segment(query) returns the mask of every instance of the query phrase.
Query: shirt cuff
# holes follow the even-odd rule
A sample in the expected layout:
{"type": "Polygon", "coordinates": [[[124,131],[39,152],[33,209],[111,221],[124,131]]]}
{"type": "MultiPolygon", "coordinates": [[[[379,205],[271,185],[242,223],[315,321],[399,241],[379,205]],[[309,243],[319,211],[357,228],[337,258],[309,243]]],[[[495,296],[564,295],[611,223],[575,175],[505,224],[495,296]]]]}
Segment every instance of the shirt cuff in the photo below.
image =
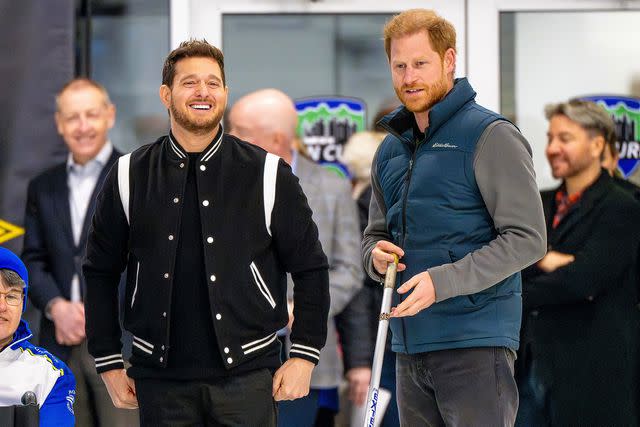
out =
{"type": "Polygon", "coordinates": [[[312,347],[296,343],[292,343],[291,348],[289,352],[289,358],[295,357],[304,359],[309,361],[317,365],[319,361],[320,354],[320,350],[312,347]]]}
{"type": "Polygon", "coordinates": [[[434,267],[427,270],[432,280],[435,291],[436,303],[459,295],[454,285],[450,283],[449,276],[446,270],[446,265],[434,267]]]}
{"type": "Polygon", "coordinates": [[[384,284],[385,279],[385,275],[381,275],[377,272],[373,266],[373,264],[372,259],[368,264],[366,270],[368,276],[373,280],[379,283],[380,284],[384,284]]]}
{"type": "Polygon", "coordinates": [[[118,369],[124,369],[124,361],[121,353],[100,357],[95,358],[95,364],[98,374],[111,370],[118,369]]]}

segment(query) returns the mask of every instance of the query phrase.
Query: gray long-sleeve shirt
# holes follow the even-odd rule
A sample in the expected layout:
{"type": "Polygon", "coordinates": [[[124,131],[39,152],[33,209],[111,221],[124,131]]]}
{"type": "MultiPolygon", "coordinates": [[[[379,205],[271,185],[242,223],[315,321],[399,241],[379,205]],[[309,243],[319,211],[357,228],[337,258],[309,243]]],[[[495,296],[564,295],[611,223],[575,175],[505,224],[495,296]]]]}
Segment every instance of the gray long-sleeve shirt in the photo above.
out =
{"type": "MultiPolygon", "coordinates": [[[[546,252],[546,231],[540,195],[536,185],[531,149],[525,138],[510,122],[496,121],[489,125],[482,134],[476,146],[473,167],[476,180],[487,209],[493,220],[497,237],[486,245],[455,262],[445,264],[428,269],[436,290],[436,302],[460,295],[474,294],[492,286],[516,272],[539,260],[546,252]]],[[[386,226],[386,208],[375,166],[372,170],[372,183],[373,193],[369,213],[369,222],[364,234],[362,245],[363,261],[368,274],[378,281],[380,276],[373,267],[371,251],[379,240],[392,241],[386,226]]]]}

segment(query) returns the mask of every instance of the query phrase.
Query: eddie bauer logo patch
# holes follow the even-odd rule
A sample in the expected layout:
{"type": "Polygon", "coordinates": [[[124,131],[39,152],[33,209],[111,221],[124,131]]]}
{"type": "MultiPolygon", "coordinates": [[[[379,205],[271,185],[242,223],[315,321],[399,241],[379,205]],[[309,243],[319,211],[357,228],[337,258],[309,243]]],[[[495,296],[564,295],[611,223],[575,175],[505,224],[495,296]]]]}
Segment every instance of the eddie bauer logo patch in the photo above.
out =
{"type": "Polygon", "coordinates": [[[458,148],[458,146],[453,144],[447,143],[441,143],[437,142],[432,145],[433,148],[458,148]]]}

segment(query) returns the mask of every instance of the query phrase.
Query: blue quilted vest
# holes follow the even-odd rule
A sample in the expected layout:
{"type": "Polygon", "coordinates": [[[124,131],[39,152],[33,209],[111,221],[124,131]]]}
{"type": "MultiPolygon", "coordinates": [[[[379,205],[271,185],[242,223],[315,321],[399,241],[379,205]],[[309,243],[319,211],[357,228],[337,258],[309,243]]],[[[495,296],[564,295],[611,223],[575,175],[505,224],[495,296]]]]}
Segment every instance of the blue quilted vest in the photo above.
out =
{"type": "MultiPolygon", "coordinates": [[[[406,253],[402,260],[408,268],[397,276],[398,285],[415,275],[435,266],[455,262],[492,241],[497,235],[492,219],[486,208],[475,179],[473,164],[476,145],[483,132],[490,123],[504,118],[476,104],[474,100],[476,94],[466,79],[457,79],[452,90],[429,113],[429,125],[424,141],[414,141],[413,130],[414,115],[403,107],[384,117],[380,123],[391,132],[379,149],[375,166],[384,197],[387,227],[394,243],[402,247],[406,253]]],[[[410,354],[457,348],[500,346],[518,349],[521,314],[521,273],[517,273],[479,293],[451,298],[435,304],[412,317],[391,319],[391,327],[393,334],[392,347],[394,351],[410,354]]],[[[408,296],[395,293],[394,306],[408,296]]]]}

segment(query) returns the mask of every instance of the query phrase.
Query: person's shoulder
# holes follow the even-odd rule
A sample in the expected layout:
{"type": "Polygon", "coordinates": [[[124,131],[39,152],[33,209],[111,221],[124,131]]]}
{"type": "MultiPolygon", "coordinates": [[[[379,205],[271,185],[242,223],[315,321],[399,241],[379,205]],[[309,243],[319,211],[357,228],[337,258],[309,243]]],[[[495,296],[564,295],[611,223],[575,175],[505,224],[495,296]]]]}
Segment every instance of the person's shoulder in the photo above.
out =
{"type": "Polygon", "coordinates": [[[388,148],[395,145],[395,144],[399,144],[402,142],[400,138],[392,133],[388,133],[384,138],[379,147],[378,146],[378,151],[382,151],[383,147],[388,148]]]}
{"type": "Polygon", "coordinates": [[[27,381],[37,381],[31,385],[42,411],[46,409],[49,425],[67,425],[59,422],[62,420],[67,420],[73,416],[73,409],[76,393],[76,379],[69,367],[62,361],[42,347],[36,346],[25,340],[20,346],[23,369],[29,369],[30,374],[27,381]]]}
{"type": "Polygon", "coordinates": [[[259,164],[263,164],[265,160],[267,153],[265,150],[255,145],[240,139],[233,135],[224,133],[222,144],[226,147],[224,152],[228,153],[236,161],[238,161],[240,166],[245,166],[259,164]]]}
{"type": "Polygon", "coordinates": [[[623,187],[612,179],[607,193],[607,197],[609,200],[610,207],[615,209],[620,212],[627,212],[636,214],[640,214],[640,205],[637,200],[628,188],[623,187]]]}
{"type": "Polygon", "coordinates": [[[385,137],[378,147],[374,156],[374,163],[379,162],[383,162],[401,153],[404,153],[406,150],[404,146],[406,144],[399,137],[393,134],[389,133],[385,137]]]}
{"type": "Polygon", "coordinates": [[[66,175],[66,166],[67,168],[66,161],[65,162],[57,164],[48,168],[34,177],[30,180],[30,184],[35,188],[40,188],[43,186],[49,186],[52,182],[56,182],[56,178],[66,175]]]}
{"type": "Polygon", "coordinates": [[[27,341],[23,341],[18,347],[25,362],[34,367],[34,369],[40,369],[52,375],[57,376],[72,375],[70,368],[61,360],[42,347],[37,346],[27,341]]]}
{"type": "Polygon", "coordinates": [[[497,120],[508,121],[508,120],[498,113],[475,102],[469,102],[460,110],[474,113],[477,117],[481,119],[488,118],[492,118],[497,120]]]}
{"type": "Polygon", "coordinates": [[[132,156],[138,157],[142,157],[146,155],[149,155],[156,151],[160,151],[163,145],[168,138],[168,135],[159,136],[155,141],[148,143],[142,145],[133,150],[129,153],[120,153],[120,157],[130,154],[132,156]]]}
{"type": "Polygon", "coordinates": [[[309,168],[313,170],[315,177],[313,177],[319,181],[318,183],[323,187],[324,191],[331,191],[336,192],[347,189],[350,195],[350,183],[348,179],[342,176],[339,176],[337,172],[332,171],[312,160],[300,156],[298,161],[307,163],[309,168]]]}
{"type": "Polygon", "coordinates": [[[613,179],[615,184],[619,187],[624,190],[629,194],[633,196],[634,199],[639,200],[640,198],[640,187],[628,180],[614,175],[613,179]]]}

